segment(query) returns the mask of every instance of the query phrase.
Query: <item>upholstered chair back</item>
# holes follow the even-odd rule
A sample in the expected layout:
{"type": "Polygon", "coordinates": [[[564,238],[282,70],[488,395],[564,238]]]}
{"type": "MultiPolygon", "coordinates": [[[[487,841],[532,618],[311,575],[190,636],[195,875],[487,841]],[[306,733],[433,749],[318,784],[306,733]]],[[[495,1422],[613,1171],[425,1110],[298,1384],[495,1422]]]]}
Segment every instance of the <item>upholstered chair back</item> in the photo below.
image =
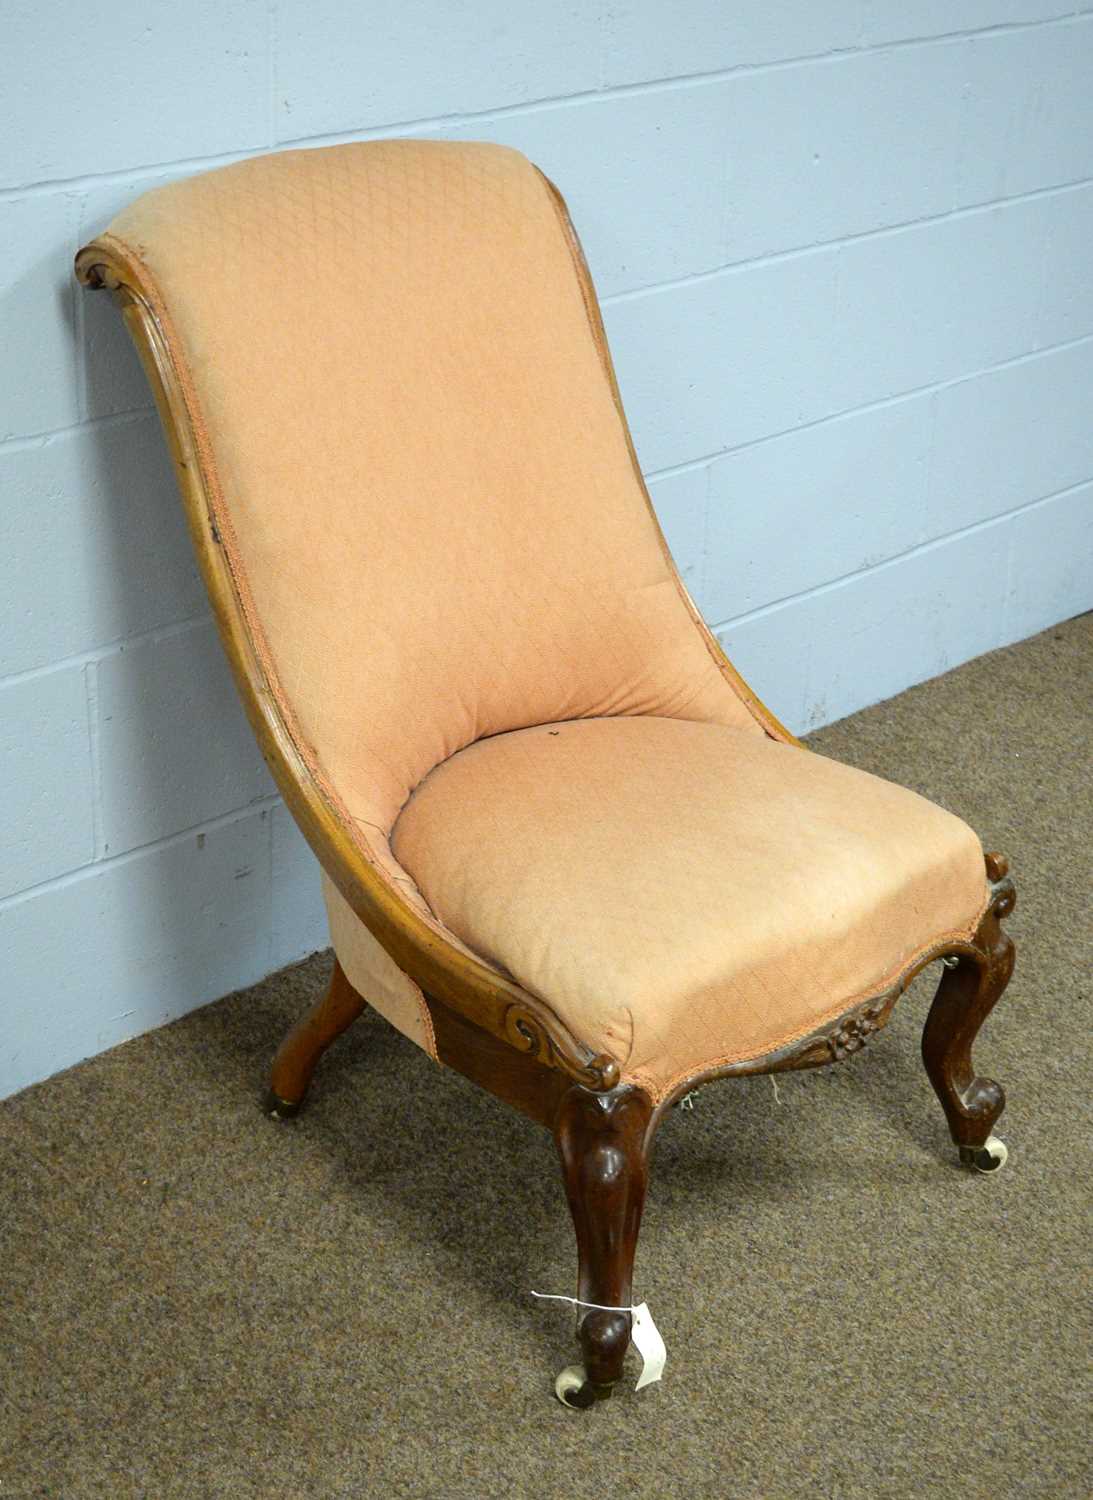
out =
{"type": "Polygon", "coordinates": [[[491,145],[389,140],[258,158],[149,193],[121,215],[101,242],[121,241],[159,318],[179,371],[219,531],[264,666],[287,721],[323,779],[336,786],[358,827],[383,843],[408,795],[432,768],[475,739],[526,726],[576,717],[647,714],[761,728],[685,595],[647,502],[617,400],[596,309],[565,212],[550,185],[519,153],[491,145]]]}

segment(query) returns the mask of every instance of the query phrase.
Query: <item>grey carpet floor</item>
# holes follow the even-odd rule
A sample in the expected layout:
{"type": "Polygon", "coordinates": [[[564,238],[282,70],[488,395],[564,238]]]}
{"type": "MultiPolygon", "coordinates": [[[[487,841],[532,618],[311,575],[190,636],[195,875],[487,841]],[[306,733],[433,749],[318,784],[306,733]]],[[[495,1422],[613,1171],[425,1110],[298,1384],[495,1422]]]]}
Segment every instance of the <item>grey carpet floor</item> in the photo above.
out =
{"type": "Polygon", "coordinates": [[[963,815],[1010,859],[1019,887],[1017,976],[980,1038],[977,1062],[1007,1086],[1010,1165],[994,1179],[960,1171],[917,1055],[929,984],[921,979],[865,1054],[829,1070],[729,1083],[703,1091],[693,1112],[674,1111],[659,1134],[636,1279],[669,1345],[665,1381],[637,1395],[627,1388],[588,1414],[566,1412],[550,1395],[554,1371],[575,1356],[568,1310],[531,1300],[529,1289],[570,1292],[575,1271],[571,1232],[548,1135],[419,1052],[370,1014],[325,1059],[309,1111],[292,1125],[268,1122],[257,1108],[267,1061],[285,1029],[322,986],[331,960],[323,954],[30,1090],[0,1108],[0,1499],[430,1496],[911,1497],[1085,1496],[1090,1493],[1088,1384],[1089,1020],[1090,683],[1093,679],[1093,616],[969,664],[813,736],[816,748],[910,785],[963,815]]]}

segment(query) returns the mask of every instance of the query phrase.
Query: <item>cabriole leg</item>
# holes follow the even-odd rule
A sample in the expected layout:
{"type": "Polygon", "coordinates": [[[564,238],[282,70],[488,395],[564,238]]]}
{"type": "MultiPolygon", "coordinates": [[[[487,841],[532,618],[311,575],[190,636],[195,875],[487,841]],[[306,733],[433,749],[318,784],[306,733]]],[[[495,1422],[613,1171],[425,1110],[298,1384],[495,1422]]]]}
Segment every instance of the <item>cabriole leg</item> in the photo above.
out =
{"type": "Polygon", "coordinates": [[[328,1046],[349,1027],[364,1009],[366,1002],[353,987],[336,960],[329,986],[325,994],[295,1025],[282,1043],[274,1059],[265,1110],[272,1118],[287,1118],[297,1114],[302,1105],[317,1064],[328,1046]]]}
{"type": "MultiPolygon", "coordinates": [[[[553,1130],[562,1163],[565,1188],[575,1227],[579,1261],[578,1296],[581,1301],[609,1308],[628,1308],[632,1302],[631,1283],[633,1263],[647,1183],[647,1155],[653,1102],[641,1091],[627,1085],[601,1094],[574,1085],[563,1095],[553,1130]]],[[[556,1392],[567,1405],[584,1406],[610,1395],[622,1372],[623,1359],[631,1337],[631,1313],[578,1308],[578,1336],[584,1358],[583,1370],[572,1366],[558,1377],[556,1392]]]]}
{"type": "Polygon", "coordinates": [[[977,1075],[972,1062],[972,1046],[980,1027],[1005,989],[1013,971],[1015,954],[1013,943],[1001,928],[1000,921],[1012,911],[1017,899],[1004,856],[988,854],[987,869],[993,896],[969,950],[958,953],[954,967],[946,967],[927,1019],[922,1040],[922,1054],[928,1076],[944,1110],[962,1161],[983,1171],[998,1170],[1006,1160],[1006,1147],[990,1133],[1005,1105],[1003,1089],[992,1080],[977,1075]]]}

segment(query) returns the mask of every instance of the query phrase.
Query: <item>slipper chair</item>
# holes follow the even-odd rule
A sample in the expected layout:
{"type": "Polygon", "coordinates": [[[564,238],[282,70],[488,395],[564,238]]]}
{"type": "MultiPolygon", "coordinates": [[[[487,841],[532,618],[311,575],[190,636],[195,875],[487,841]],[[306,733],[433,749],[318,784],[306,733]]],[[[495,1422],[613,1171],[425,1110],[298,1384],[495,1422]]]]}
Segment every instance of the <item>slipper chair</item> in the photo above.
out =
{"type": "Polygon", "coordinates": [[[632,1268],[654,1131],[670,1105],[712,1079],[825,1065],[859,1051],[924,965],[945,964],[923,1036],[923,1058],[962,1161],[987,1172],[1006,1157],[992,1131],[1005,1096],[972,1066],[971,1043],[1011,975],[1014,947],[999,925],[1016,899],[1005,862],[956,817],[906,790],[806,750],[762,704],[725,657],[683,587],[650,505],[625,422],[593,287],[562,197],[520,153],[493,145],[395,139],[262,156],[150,191],[77,256],[79,280],[114,292],[156,394],[209,596],[246,710],[281,792],[320,862],[336,961],[331,988],[288,1035],[273,1065],[268,1111],[281,1119],[298,1111],[322,1051],[370,1004],[425,1051],[553,1130],[577,1237],[579,1364],[561,1372],[555,1391],[573,1407],[610,1395],[632,1336],[632,1268]]]}

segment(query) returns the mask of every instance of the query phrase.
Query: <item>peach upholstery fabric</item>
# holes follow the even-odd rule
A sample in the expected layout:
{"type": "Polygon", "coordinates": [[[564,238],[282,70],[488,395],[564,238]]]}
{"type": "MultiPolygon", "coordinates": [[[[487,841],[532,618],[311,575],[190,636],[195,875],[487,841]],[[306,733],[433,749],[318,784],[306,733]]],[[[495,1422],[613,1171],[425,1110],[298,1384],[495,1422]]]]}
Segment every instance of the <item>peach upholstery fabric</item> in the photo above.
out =
{"type": "MultiPolygon", "coordinates": [[[[365,856],[430,921],[416,889],[391,856],[387,836],[409,793],[434,766],[480,737],[549,720],[589,715],[658,713],[761,730],[698,626],[644,499],[585,306],[566,232],[546,182],[518,152],[490,145],[390,140],[259,157],[152,191],[121,213],[102,240],[123,248],[163,326],[185,385],[220,532],[264,663],[303,752],[351,818],[365,856]]],[[[421,1013],[405,991],[395,1022],[416,1036],[421,1013]]],[[[370,988],[388,993],[392,979],[375,948],[376,976],[370,988]]]]}
{"type": "Polygon", "coordinates": [[[909,791],[800,748],[728,727],[654,717],[615,717],[542,726],[483,740],[437,767],[417,789],[394,828],[393,849],[437,913],[467,944],[509,970],[526,989],[546,999],[591,1045],[621,1059],[624,1075],[658,1093],[704,1065],[766,1053],[884,988],[913,956],[949,930],[966,936],[978,922],[987,896],[979,839],[962,821],[909,791]]]}
{"type": "MultiPolygon", "coordinates": [[[[491,145],[389,140],[261,157],[152,191],[122,213],[102,240],[122,249],[165,334],[185,394],[215,523],[261,660],[294,742],[380,877],[435,928],[544,995],[590,1045],[618,1047],[636,1076],[664,1081],[680,1066],[746,1050],[834,1008],[939,927],[969,921],[984,892],[970,832],[921,802],[774,743],[743,699],[686,597],[644,500],[558,209],[544,180],[519,153],[491,145]]],[[[416,985],[400,972],[327,882],[332,937],[350,980],[404,1031],[431,1050],[429,1019],[416,985]]]]}
{"type": "Polygon", "coordinates": [[[431,1017],[419,986],[403,972],[355,913],[324,870],[322,877],[322,889],[328,917],[332,944],[342,968],[353,987],[368,1000],[369,1004],[436,1060],[437,1052],[431,1017]]]}
{"type": "Polygon", "coordinates": [[[306,738],[355,817],[385,839],[408,794],[434,765],[484,735],[555,719],[597,714],[656,712],[726,723],[754,723],[695,629],[631,468],[625,435],[595,348],[567,242],[547,186],[521,154],[491,145],[397,140],[263,156],[154,190],[123,211],[110,228],[148,267],[192,375],[240,562],[283,691],[306,738]]]}

